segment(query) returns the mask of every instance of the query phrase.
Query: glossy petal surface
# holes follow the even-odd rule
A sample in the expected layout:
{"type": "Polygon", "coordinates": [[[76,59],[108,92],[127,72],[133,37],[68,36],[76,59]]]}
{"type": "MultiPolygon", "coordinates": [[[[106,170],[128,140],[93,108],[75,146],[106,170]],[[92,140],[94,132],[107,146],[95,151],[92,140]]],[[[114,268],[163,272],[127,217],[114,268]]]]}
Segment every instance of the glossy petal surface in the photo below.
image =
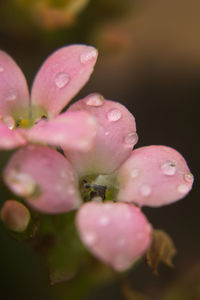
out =
{"type": "Polygon", "coordinates": [[[117,203],[104,203],[90,202],[83,205],[78,212],[76,221],[80,236],[83,242],[93,254],[104,262],[108,264],[117,271],[122,271],[130,267],[133,262],[143,254],[150,245],[151,239],[151,226],[140,210],[140,209],[131,204],[117,203]]]}
{"type": "Polygon", "coordinates": [[[57,115],[79,91],[83,85],[87,82],[93,70],[98,54],[96,49],[90,46],[80,45],[73,45],[61,48],[52,54],[44,63],[35,78],[32,89],[31,96],[33,104],[40,105],[47,111],[50,118],[57,115]]]}
{"type": "Polygon", "coordinates": [[[126,162],[121,167],[118,174],[118,178],[120,185],[120,189],[117,198],[118,201],[125,201],[137,203],[141,206],[143,205],[152,206],[160,206],[174,202],[182,198],[191,190],[193,182],[193,177],[188,167],[186,162],[179,152],[169,147],[161,146],[147,146],[149,147],[144,147],[134,150],[132,154],[126,162]]]}
{"type": "Polygon", "coordinates": [[[21,70],[11,57],[3,51],[0,51],[0,116],[13,115],[19,115],[19,111],[21,110],[23,115],[25,109],[28,110],[29,100],[29,94],[27,85],[26,80],[21,70]]]}
{"type": "Polygon", "coordinates": [[[10,130],[0,119],[0,149],[4,149],[6,150],[13,149],[20,146],[24,145],[27,143],[22,134],[21,135],[21,131],[16,129],[17,130],[10,130]]]}
{"type": "Polygon", "coordinates": [[[35,125],[30,129],[26,131],[26,136],[30,142],[38,142],[44,144],[54,145],[69,149],[75,149],[83,151],[89,150],[92,146],[92,145],[96,131],[96,124],[95,120],[92,116],[85,112],[66,112],[49,121],[46,120],[42,120],[35,125]]]}
{"type": "Polygon", "coordinates": [[[19,150],[10,159],[4,172],[4,180],[13,192],[25,198],[26,201],[34,208],[43,212],[50,213],[57,213],[66,212],[75,208],[80,205],[80,198],[77,189],[77,178],[69,162],[59,153],[55,150],[44,146],[36,146],[30,145],[19,150]]]}
{"type": "Polygon", "coordinates": [[[122,162],[129,156],[137,140],[135,120],[132,114],[121,104],[113,101],[103,99],[103,97],[97,94],[91,94],[85,98],[76,102],[70,106],[68,111],[86,111],[93,115],[97,121],[97,132],[93,148],[86,153],[82,153],[69,151],[66,151],[66,155],[78,171],[80,175],[91,174],[108,174],[119,167],[122,162]]]}

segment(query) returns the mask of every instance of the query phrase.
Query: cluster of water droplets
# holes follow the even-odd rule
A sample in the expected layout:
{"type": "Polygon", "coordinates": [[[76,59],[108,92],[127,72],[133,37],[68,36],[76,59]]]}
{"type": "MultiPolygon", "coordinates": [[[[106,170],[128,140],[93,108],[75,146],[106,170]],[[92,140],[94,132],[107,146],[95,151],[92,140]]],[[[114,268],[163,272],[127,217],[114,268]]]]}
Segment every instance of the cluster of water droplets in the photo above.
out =
{"type": "MultiPolygon", "coordinates": [[[[80,54],[79,59],[80,63],[84,65],[88,63],[97,57],[97,51],[95,48],[91,47],[86,47],[86,49],[80,54]]],[[[66,72],[60,72],[55,75],[55,84],[58,89],[62,89],[63,88],[69,84],[71,79],[69,74],[66,72]]]]}

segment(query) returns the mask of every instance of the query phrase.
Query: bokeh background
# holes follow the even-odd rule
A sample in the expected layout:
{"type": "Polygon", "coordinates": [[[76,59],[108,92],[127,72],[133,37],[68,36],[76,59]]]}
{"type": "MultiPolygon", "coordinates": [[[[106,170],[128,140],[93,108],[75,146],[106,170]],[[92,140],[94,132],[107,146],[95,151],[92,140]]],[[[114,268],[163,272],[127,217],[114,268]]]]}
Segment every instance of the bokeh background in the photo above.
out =
{"type": "MultiPolygon", "coordinates": [[[[108,99],[116,100],[126,105],[136,118],[139,140],[137,147],[155,144],[171,146],[181,152],[186,159],[195,177],[194,189],[184,200],[162,208],[145,208],[144,211],[155,228],[160,228],[168,232],[175,242],[178,252],[174,260],[175,269],[159,266],[159,276],[154,276],[143,261],[124,275],[134,290],[148,296],[152,299],[165,300],[200,300],[200,205],[198,180],[200,151],[199,146],[200,70],[200,2],[196,0],[74,0],[9,0],[0,2],[0,48],[8,52],[22,68],[30,86],[36,72],[45,58],[59,47],[73,43],[82,43],[94,45],[99,51],[99,58],[94,72],[90,80],[75,99],[77,99],[92,92],[99,92],[108,99]]],[[[109,277],[97,284],[89,284],[90,279],[85,268],[81,278],[70,279],[54,285],[49,285],[48,271],[43,257],[31,248],[29,244],[15,241],[0,223],[0,300],[49,300],[82,299],[91,300],[124,299],[116,280],[109,277]]],[[[8,198],[8,192],[0,180],[0,206],[8,198]]],[[[0,164],[2,169],[10,154],[0,151],[0,164]]]]}

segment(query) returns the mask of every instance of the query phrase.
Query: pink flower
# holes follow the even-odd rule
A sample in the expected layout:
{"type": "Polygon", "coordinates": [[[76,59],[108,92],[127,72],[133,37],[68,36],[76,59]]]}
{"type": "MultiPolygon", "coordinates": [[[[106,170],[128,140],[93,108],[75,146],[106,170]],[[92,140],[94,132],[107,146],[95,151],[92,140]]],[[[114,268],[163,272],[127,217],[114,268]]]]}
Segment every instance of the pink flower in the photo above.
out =
{"type": "Polygon", "coordinates": [[[58,50],[49,57],[44,63],[35,78],[32,88],[30,97],[25,77],[20,69],[10,56],[4,52],[0,50],[0,149],[10,149],[24,145],[29,142],[47,144],[66,147],[72,149],[74,148],[85,151],[89,148],[94,136],[95,124],[94,119],[85,112],[75,112],[62,113],[59,117],[58,115],[71,99],[75,95],[79,92],[80,88],[86,83],[92,72],[97,58],[97,50],[91,46],[79,45],[72,45],[58,50]],[[81,123],[81,127],[76,125],[81,123]]]}
{"type": "MultiPolygon", "coordinates": [[[[79,208],[76,218],[76,224],[81,239],[88,249],[97,257],[118,271],[122,271],[130,267],[132,263],[142,255],[150,247],[152,227],[141,211],[142,205],[159,206],[174,202],[182,198],[190,191],[193,181],[193,177],[183,157],[174,149],[164,146],[149,146],[133,150],[137,140],[135,120],[132,114],[120,103],[108,100],[97,94],[92,94],[70,106],[66,114],[76,114],[85,113],[95,119],[96,126],[93,130],[93,142],[88,145],[86,152],[77,147],[70,148],[69,143],[76,144],[78,142],[71,139],[65,144],[60,140],[66,157],[55,150],[44,146],[29,145],[18,150],[11,158],[4,172],[4,179],[13,192],[22,197],[33,208],[42,212],[53,214],[67,212],[74,209],[79,208]]],[[[39,104],[49,109],[49,115],[56,111],[57,103],[49,101],[44,102],[49,96],[48,92],[40,86],[39,95],[35,95],[34,99],[40,99],[39,104]]],[[[28,132],[29,139],[36,141],[38,137],[46,139],[46,134],[49,130],[49,125],[43,125],[43,120],[28,132]]],[[[57,131],[52,123],[52,131],[55,136],[57,131]]]]}
{"type": "Polygon", "coordinates": [[[18,195],[24,197],[28,204],[37,210],[47,213],[61,213],[80,207],[76,217],[77,229],[84,244],[94,255],[117,270],[122,271],[130,267],[132,263],[144,253],[150,245],[152,228],[139,207],[144,205],[153,206],[159,206],[171,203],[184,197],[192,187],[193,178],[183,157],[174,149],[164,146],[152,146],[144,147],[131,151],[137,140],[136,130],[134,118],[124,106],[116,102],[106,100],[97,94],[92,94],[72,105],[68,111],[76,112],[87,111],[95,117],[97,124],[95,139],[93,145],[87,152],[65,149],[66,158],[55,150],[44,146],[36,146],[30,145],[19,150],[11,158],[4,172],[4,179],[8,186],[18,195]]]}

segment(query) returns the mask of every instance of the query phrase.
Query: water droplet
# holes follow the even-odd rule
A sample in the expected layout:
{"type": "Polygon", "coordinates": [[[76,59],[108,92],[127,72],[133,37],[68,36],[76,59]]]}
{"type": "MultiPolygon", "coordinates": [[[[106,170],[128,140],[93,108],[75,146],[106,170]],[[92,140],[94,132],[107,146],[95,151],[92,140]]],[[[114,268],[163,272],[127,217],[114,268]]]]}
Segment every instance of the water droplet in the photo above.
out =
{"type": "Polygon", "coordinates": [[[112,109],[108,112],[107,117],[110,122],[114,122],[120,120],[122,116],[122,114],[120,110],[116,109],[112,109]]]}
{"type": "Polygon", "coordinates": [[[145,184],[141,186],[140,190],[142,195],[146,197],[150,195],[152,191],[150,186],[146,184],[145,184]]]}
{"type": "Polygon", "coordinates": [[[108,136],[110,132],[108,130],[107,132],[106,130],[105,135],[108,136]]]}
{"type": "Polygon", "coordinates": [[[136,234],[136,238],[139,240],[144,240],[145,238],[145,233],[143,232],[138,233],[136,234]]]}
{"type": "Polygon", "coordinates": [[[32,177],[28,174],[16,171],[17,170],[12,170],[9,175],[8,180],[9,183],[12,187],[16,194],[21,195],[19,196],[29,197],[33,195],[36,188],[36,183],[32,177]]]}
{"type": "Polygon", "coordinates": [[[122,247],[126,245],[126,239],[124,238],[120,238],[122,239],[119,239],[118,243],[119,247],[122,247]]]}
{"type": "Polygon", "coordinates": [[[93,245],[95,243],[96,239],[96,235],[92,232],[87,232],[84,236],[84,240],[87,245],[93,245]]]}
{"type": "Polygon", "coordinates": [[[177,191],[182,194],[183,194],[187,193],[190,189],[190,186],[189,186],[185,184],[181,184],[177,187],[177,191]]]}
{"type": "Polygon", "coordinates": [[[139,170],[137,169],[133,169],[132,171],[131,169],[130,175],[132,179],[136,178],[139,174],[139,170]]]}
{"type": "Polygon", "coordinates": [[[190,183],[193,182],[194,177],[192,173],[189,172],[189,173],[184,174],[184,177],[185,181],[190,183]]]}
{"type": "Polygon", "coordinates": [[[7,116],[3,118],[3,121],[7,126],[11,131],[15,126],[15,121],[11,116],[7,116]]]}
{"type": "Polygon", "coordinates": [[[175,162],[169,160],[169,161],[164,162],[161,166],[161,171],[162,169],[163,174],[168,175],[170,176],[175,174],[176,172],[176,166],[175,162]]]}
{"type": "Polygon", "coordinates": [[[4,69],[2,65],[0,65],[0,73],[4,71],[4,69]]]}
{"type": "Polygon", "coordinates": [[[99,221],[99,224],[102,226],[107,226],[108,225],[110,221],[108,217],[106,216],[102,216],[99,221]]]}
{"type": "Polygon", "coordinates": [[[86,101],[86,104],[90,106],[98,106],[96,107],[103,105],[104,98],[100,95],[98,94],[94,94],[90,96],[89,97],[86,101]]]}
{"type": "Polygon", "coordinates": [[[68,84],[70,79],[68,74],[63,72],[64,73],[60,72],[62,73],[58,73],[55,78],[55,83],[58,88],[62,88],[68,84]]]}
{"type": "Polygon", "coordinates": [[[86,63],[92,60],[97,57],[97,53],[98,54],[96,49],[92,47],[86,47],[84,51],[80,54],[80,59],[81,63],[85,64],[86,63]]]}
{"type": "Polygon", "coordinates": [[[15,89],[11,89],[8,94],[7,99],[7,100],[12,101],[16,99],[17,97],[17,91],[15,89]]]}
{"type": "Polygon", "coordinates": [[[136,144],[138,140],[138,136],[136,132],[130,132],[126,135],[125,139],[125,143],[131,145],[132,145],[136,144]]]}

